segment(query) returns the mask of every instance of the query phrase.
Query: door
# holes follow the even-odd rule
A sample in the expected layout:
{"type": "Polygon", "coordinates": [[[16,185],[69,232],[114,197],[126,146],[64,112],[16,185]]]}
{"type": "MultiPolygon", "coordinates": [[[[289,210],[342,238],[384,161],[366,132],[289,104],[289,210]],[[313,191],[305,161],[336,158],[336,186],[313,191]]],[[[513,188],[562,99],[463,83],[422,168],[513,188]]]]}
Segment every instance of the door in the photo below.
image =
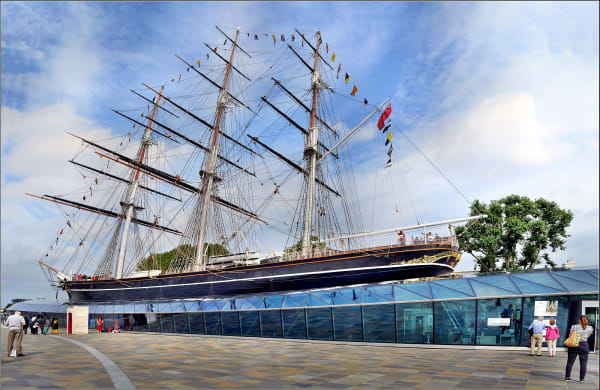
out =
{"type": "Polygon", "coordinates": [[[590,352],[597,352],[599,347],[598,340],[598,327],[600,323],[598,316],[599,307],[598,306],[598,301],[582,301],[582,313],[588,317],[588,324],[593,327],[593,333],[588,341],[590,352]]]}

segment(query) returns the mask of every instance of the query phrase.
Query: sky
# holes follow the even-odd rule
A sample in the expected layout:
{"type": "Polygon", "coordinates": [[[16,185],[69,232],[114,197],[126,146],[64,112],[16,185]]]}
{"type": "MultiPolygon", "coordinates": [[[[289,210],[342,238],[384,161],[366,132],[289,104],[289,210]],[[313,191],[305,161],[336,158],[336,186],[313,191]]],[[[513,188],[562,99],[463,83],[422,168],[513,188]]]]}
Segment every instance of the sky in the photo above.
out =
{"type": "MultiPolygon", "coordinates": [[[[98,139],[123,133],[123,127],[109,108],[132,105],[131,88],[138,89],[143,81],[154,85],[182,71],[174,53],[186,58],[199,58],[207,52],[201,42],[222,40],[215,24],[227,31],[290,34],[294,28],[312,33],[318,29],[358,88],[357,101],[366,98],[374,105],[391,96],[394,125],[401,129],[470,201],[477,199],[487,202],[512,194],[552,200],[574,213],[566,249],[551,256],[559,264],[572,257],[579,266],[598,266],[599,59],[598,2],[368,2],[51,2],[1,2],[1,289],[3,306],[14,298],[55,297],[37,263],[63,221],[53,205],[23,195],[27,192],[36,194],[65,192],[76,185],[79,175],[66,162],[81,146],[65,133],[73,128],[87,138],[98,139]]],[[[376,116],[350,141],[356,157],[354,168],[361,185],[358,192],[365,229],[374,230],[413,224],[415,213],[422,222],[465,217],[469,212],[469,204],[397,131],[394,135],[394,165],[385,171],[385,149],[375,128],[376,116]]],[[[350,100],[337,108],[349,129],[367,114],[356,110],[357,104],[350,100]]],[[[473,260],[466,254],[456,270],[473,270],[473,260]]]]}

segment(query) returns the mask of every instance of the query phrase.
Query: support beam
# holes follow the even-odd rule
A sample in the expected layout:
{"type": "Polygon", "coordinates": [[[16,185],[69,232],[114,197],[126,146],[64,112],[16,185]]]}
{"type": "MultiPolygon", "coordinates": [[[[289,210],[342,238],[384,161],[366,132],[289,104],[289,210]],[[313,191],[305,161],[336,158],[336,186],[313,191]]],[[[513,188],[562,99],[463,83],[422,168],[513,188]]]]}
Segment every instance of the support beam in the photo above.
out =
{"type": "Polygon", "coordinates": [[[215,26],[219,32],[224,35],[227,39],[228,40],[234,44],[239,50],[245,54],[250,58],[252,58],[251,56],[232,39],[226,34],[217,26],[215,26]]]}
{"type": "Polygon", "coordinates": [[[290,44],[288,44],[288,47],[300,60],[311,72],[311,73],[313,72],[313,68],[296,52],[290,44]]]}
{"type": "MultiPolygon", "coordinates": [[[[228,65],[229,65],[229,62],[216,51],[214,50],[205,42],[205,46],[228,65]]],[[[251,79],[244,74],[239,70],[232,64],[231,63],[231,68],[237,72],[239,74],[245,78],[249,81],[251,81],[251,79]]]]}
{"type": "Polygon", "coordinates": [[[304,34],[300,33],[301,32],[297,30],[299,29],[295,29],[295,30],[300,36],[308,45],[315,53],[317,53],[319,58],[332,70],[334,70],[332,66],[330,65],[328,61],[323,58],[318,52],[318,46],[317,44],[317,48],[313,47],[311,43],[304,37],[304,34]]]}
{"type": "MultiPolygon", "coordinates": [[[[130,89],[130,91],[143,99],[148,102],[152,104],[154,104],[154,102],[137,92],[132,89],[130,89]]],[[[158,108],[164,111],[177,118],[179,118],[180,117],[159,105],[157,105],[158,108]]]]}
{"type": "MultiPolygon", "coordinates": [[[[140,122],[116,110],[112,109],[111,108],[112,111],[125,118],[139,125],[143,128],[147,127],[147,126],[140,122]]],[[[149,130],[157,134],[174,142],[179,143],[179,142],[156,130],[148,126],[149,130]]],[[[150,119],[150,118],[144,115],[145,119],[150,119]]]]}

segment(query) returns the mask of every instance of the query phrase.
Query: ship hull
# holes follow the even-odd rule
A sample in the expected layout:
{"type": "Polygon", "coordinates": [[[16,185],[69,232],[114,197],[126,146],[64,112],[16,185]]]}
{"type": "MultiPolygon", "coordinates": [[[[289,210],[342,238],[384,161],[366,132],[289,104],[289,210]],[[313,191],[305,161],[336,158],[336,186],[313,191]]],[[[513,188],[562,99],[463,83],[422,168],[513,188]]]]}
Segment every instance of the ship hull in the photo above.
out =
{"type": "Polygon", "coordinates": [[[411,246],[378,248],[284,262],[226,268],[220,270],[178,274],[163,275],[152,278],[141,278],[116,280],[72,281],[66,283],[65,287],[72,303],[177,299],[232,296],[252,293],[315,289],[348,285],[444,275],[450,273],[460,254],[448,245],[436,244],[411,246]],[[427,257],[433,257],[436,261],[426,261],[427,257]]]}

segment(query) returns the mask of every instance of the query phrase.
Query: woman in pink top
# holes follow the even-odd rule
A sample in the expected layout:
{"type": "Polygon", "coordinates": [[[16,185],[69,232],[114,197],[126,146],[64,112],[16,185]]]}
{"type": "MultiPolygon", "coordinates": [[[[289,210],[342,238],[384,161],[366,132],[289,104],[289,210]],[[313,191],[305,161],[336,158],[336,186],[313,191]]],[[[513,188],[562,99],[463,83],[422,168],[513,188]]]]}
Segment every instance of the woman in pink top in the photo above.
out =
{"type": "Polygon", "coordinates": [[[546,328],[546,336],[545,336],[549,351],[550,357],[556,357],[556,348],[557,340],[560,336],[559,332],[559,328],[555,325],[556,321],[553,319],[549,320],[550,326],[546,328]]]}

